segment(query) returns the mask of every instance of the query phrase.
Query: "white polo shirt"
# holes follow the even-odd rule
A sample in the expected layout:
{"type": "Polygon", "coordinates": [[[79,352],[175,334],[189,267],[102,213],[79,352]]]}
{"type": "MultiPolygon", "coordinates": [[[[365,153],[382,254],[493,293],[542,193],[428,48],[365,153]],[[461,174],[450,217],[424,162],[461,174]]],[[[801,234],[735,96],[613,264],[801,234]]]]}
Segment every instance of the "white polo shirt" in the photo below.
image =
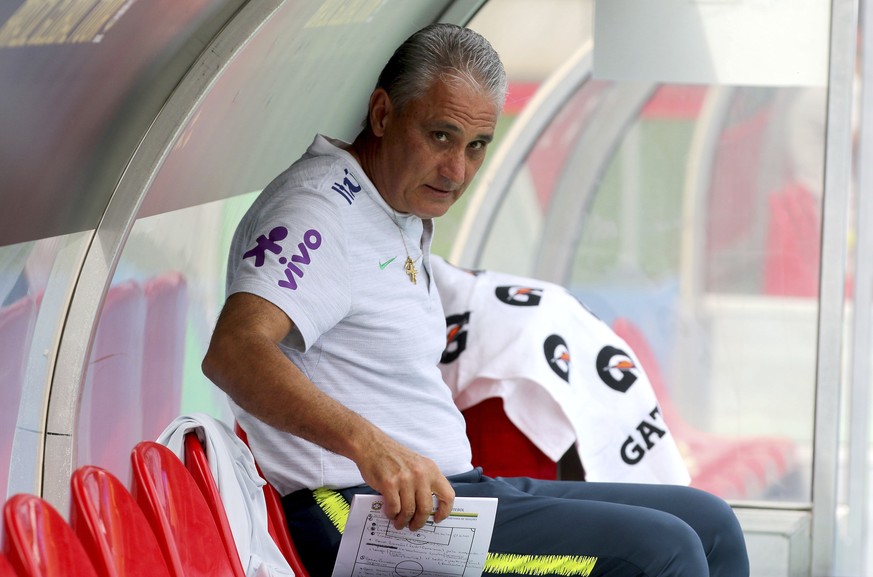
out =
{"type": "MultiPolygon", "coordinates": [[[[296,327],[280,346],[288,358],[323,391],[371,422],[403,445],[435,461],[446,476],[472,469],[464,419],[452,400],[451,392],[442,379],[438,364],[446,342],[445,317],[430,269],[429,254],[433,224],[410,215],[394,215],[352,156],[340,147],[345,145],[318,135],[303,157],[273,181],[256,200],[239,225],[233,239],[228,262],[227,293],[248,292],[275,303],[293,322],[296,327]],[[417,284],[412,284],[403,269],[406,256],[400,227],[419,274],[417,284]]],[[[341,488],[364,483],[355,463],[302,439],[267,426],[231,403],[236,417],[247,433],[252,450],[267,479],[284,495],[302,488],[341,488]]]]}

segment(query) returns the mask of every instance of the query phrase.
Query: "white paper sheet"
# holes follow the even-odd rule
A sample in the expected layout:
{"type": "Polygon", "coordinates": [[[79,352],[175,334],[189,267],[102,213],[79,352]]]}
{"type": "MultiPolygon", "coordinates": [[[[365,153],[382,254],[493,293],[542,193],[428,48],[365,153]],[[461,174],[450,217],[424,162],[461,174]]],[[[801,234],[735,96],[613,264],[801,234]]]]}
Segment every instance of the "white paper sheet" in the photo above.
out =
{"type": "Polygon", "coordinates": [[[397,530],[382,512],[382,497],[378,495],[356,495],[353,499],[332,577],[479,577],[483,569],[491,539],[497,506],[497,498],[455,498],[452,512],[447,519],[437,524],[430,520],[424,527],[414,532],[407,529],[397,530]]]}

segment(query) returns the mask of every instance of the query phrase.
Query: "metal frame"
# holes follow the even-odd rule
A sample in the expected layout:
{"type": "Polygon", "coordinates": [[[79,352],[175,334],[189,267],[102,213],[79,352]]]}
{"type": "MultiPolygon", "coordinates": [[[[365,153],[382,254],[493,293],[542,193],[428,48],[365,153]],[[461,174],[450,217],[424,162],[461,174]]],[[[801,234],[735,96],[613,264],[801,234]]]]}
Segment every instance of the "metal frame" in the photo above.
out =
{"type": "Polygon", "coordinates": [[[843,372],[844,282],[846,275],[846,233],[848,222],[852,159],[852,91],[855,61],[855,42],[858,19],[858,0],[833,0],[830,27],[830,48],[826,140],[825,188],[823,197],[819,316],[813,460],[813,512],[811,565],[813,577],[825,577],[833,574],[835,562],[838,499],[837,494],[841,390],[843,372]]]}
{"type": "Polygon", "coordinates": [[[55,365],[56,353],[63,334],[65,313],[72,299],[74,287],[93,237],[93,230],[63,236],[61,247],[53,264],[35,323],[18,413],[12,451],[15,458],[10,461],[8,494],[22,493],[40,493],[42,486],[42,474],[48,405],[55,365]]]}
{"type": "Polygon", "coordinates": [[[568,157],[567,164],[578,168],[562,175],[557,183],[545,222],[534,269],[534,277],[562,284],[567,283],[578,241],[588,209],[602,177],[628,129],[636,123],[639,111],[650,98],[656,86],[652,84],[612,85],[602,105],[568,157]]]}
{"type": "MultiPolygon", "coordinates": [[[[871,366],[869,351],[873,348],[873,306],[873,261],[870,257],[873,253],[873,188],[871,168],[873,161],[873,115],[864,112],[873,110],[873,92],[862,85],[859,109],[856,194],[857,208],[855,227],[857,244],[854,253],[854,296],[852,346],[851,386],[849,410],[849,457],[847,499],[850,505],[847,530],[850,539],[858,539],[850,549],[847,569],[858,575],[869,574],[870,553],[867,544],[869,530],[868,513],[870,475],[867,459],[870,438],[871,366]]],[[[861,54],[862,58],[861,79],[873,79],[873,6],[864,1],[860,22],[862,34],[861,54]]]]}

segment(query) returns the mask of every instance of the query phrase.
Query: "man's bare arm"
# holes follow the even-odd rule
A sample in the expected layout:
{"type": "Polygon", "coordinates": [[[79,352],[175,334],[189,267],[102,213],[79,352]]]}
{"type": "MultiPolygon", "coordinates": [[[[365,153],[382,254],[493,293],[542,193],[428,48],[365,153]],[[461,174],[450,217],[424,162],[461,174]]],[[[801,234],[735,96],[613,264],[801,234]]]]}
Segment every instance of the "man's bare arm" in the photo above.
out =
{"type": "Polygon", "coordinates": [[[435,521],[441,521],[449,514],[454,498],[454,491],[434,462],[400,445],[368,421],[322,392],[279,349],[278,344],[293,327],[291,320],[278,307],[259,297],[246,293],[236,293],[229,298],[219,318],[202,366],[204,374],[231,397],[242,408],[267,424],[305,439],[355,462],[365,481],[385,497],[385,512],[398,529],[407,526],[415,530],[424,525],[432,509],[432,492],[440,499],[435,521]]]}

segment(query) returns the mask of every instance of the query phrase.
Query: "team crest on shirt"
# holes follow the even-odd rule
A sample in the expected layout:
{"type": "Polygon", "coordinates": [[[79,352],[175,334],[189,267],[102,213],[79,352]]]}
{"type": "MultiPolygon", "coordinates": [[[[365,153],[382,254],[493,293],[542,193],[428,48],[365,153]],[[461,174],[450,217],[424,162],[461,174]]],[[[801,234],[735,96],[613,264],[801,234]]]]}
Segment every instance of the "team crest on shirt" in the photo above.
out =
{"type": "Polygon", "coordinates": [[[345,177],[342,182],[334,182],[331,187],[331,189],[339,194],[351,205],[355,198],[356,194],[362,190],[362,189],[348,169],[344,169],[345,177]]]}

